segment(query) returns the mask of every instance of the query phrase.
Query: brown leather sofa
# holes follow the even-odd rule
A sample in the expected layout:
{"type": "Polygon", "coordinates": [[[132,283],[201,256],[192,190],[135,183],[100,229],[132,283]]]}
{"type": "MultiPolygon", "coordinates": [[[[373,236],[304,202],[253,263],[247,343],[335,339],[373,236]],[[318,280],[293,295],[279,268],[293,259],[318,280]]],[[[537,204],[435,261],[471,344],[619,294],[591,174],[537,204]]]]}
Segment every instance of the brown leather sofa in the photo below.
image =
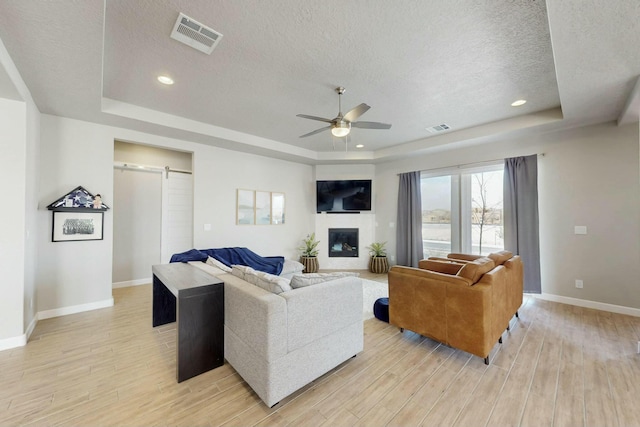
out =
{"type": "Polygon", "coordinates": [[[502,332],[509,327],[509,322],[522,303],[522,263],[519,257],[505,251],[485,257],[460,254],[451,254],[446,258],[432,258],[420,261],[420,268],[393,266],[389,273],[389,322],[402,330],[407,329],[483,358],[489,364],[489,354],[496,342],[501,340],[502,332]]]}

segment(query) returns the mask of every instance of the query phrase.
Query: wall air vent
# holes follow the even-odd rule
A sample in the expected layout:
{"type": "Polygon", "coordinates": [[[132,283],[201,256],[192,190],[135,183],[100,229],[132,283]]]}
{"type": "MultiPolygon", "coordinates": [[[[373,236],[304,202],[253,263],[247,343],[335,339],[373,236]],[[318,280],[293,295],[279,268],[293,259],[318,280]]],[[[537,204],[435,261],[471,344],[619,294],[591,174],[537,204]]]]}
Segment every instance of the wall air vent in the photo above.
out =
{"type": "Polygon", "coordinates": [[[446,124],[439,124],[441,125],[436,125],[431,127],[425,128],[431,133],[436,133],[445,131],[450,129],[450,127],[446,124]]]}
{"type": "Polygon", "coordinates": [[[209,28],[190,18],[182,13],[180,13],[174,26],[171,35],[172,38],[198,50],[209,55],[222,39],[223,35],[210,28],[209,28]]]}

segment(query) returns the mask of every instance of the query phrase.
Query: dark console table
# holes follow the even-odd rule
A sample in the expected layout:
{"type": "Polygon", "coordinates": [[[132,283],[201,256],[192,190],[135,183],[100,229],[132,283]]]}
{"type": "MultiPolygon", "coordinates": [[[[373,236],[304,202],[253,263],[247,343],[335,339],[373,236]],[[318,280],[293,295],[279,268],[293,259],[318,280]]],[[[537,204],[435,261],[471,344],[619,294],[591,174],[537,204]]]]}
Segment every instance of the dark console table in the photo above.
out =
{"type": "Polygon", "coordinates": [[[153,327],[177,321],[177,352],[176,371],[177,381],[181,382],[224,364],[224,282],[187,263],[172,263],[152,266],[153,280],[153,327]]]}

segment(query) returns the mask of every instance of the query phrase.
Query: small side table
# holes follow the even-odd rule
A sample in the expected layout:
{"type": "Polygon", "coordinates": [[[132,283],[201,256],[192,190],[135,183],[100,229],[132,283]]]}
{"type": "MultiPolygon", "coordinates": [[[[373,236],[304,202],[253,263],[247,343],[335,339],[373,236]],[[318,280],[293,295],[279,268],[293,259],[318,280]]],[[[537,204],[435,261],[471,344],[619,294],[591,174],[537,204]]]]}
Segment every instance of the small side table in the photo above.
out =
{"type": "Polygon", "coordinates": [[[176,327],[177,331],[176,338],[177,342],[176,371],[177,382],[183,381],[220,366],[224,364],[224,285],[223,281],[186,263],[173,263],[152,266],[153,280],[153,327],[177,321],[176,327]]]}

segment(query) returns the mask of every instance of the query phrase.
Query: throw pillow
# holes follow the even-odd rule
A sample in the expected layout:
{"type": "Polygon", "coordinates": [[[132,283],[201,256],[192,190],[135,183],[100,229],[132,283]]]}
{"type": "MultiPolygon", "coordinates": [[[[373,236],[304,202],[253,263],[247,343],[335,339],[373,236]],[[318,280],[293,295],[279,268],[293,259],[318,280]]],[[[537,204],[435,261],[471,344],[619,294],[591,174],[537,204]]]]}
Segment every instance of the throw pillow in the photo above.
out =
{"type": "Polygon", "coordinates": [[[299,288],[313,285],[337,279],[345,277],[355,277],[359,276],[359,273],[351,272],[334,272],[330,273],[318,273],[304,274],[294,275],[291,280],[290,284],[291,288],[295,289],[299,288]]]}
{"type": "Polygon", "coordinates": [[[245,277],[246,274],[252,274],[256,271],[252,268],[247,266],[237,265],[233,265],[231,270],[231,274],[241,279],[246,280],[245,277]]]}
{"type": "Polygon", "coordinates": [[[496,265],[502,265],[502,264],[513,256],[512,252],[503,250],[503,251],[498,252],[489,254],[488,257],[493,260],[496,265]]]}
{"type": "Polygon", "coordinates": [[[281,277],[264,272],[253,270],[255,271],[245,273],[245,277],[244,280],[267,291],[277,294],[288,291],[292,289],[290,285],[289,280],[281,277]]]}
{"type": "Polygon", "coordinates": [[[482,257],[467,263],[461,268],[457,274],[458,276],[463,277],[471,281],[471,285],[476,283],[484,274],[493,269],[495,265],[494,261],[486,257],[482,257]]]}
{"type": "Polygon", "coordinates": [[[206,261],[206,264],[216,267],[220,269],[225,272],[231,272],[232,269],[223,263],[218,260],[214,258],[209,256],[206,261]]]}

